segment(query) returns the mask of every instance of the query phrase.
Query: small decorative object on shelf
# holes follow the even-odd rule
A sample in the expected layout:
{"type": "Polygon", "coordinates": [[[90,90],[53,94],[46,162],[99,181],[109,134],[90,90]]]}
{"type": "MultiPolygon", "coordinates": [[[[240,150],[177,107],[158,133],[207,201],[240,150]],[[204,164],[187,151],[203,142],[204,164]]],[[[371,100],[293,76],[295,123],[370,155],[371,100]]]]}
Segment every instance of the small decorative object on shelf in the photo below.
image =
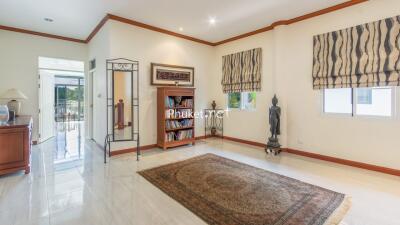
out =
{"type": "Polygon", "coordinates": [[[8,122],[9,118],[9,111],[7,106],[5,105],[0,105],[0,125],[2,124],[6,124],[8,122]]]}
{"type": "Polygon", "coordinates": [[[212,109],[215,110],[216,108],[216,103],[214,99],[212,103],[211,106],[212,104],[212,109]]]}
{"type": "Polygon", "coordinates": [[[265,150],[269,155],[269,153],[273,153],[274,155],[278,155],[281,151],[281,146],[279,143],[278,139],[278,135],[280,135],[280,123],[281,109],[278,105],[277,107],[278,100],[276,96],[275,94],[272,100],[272,105],[269,110],[269,120],[271,136],[268,140],[268,142],[265,150]]]}
{"type": "Polygon", "coordinates": [[[11,110],[9,110],[9,121],[15,121],[15,117],[16,119],[15,115],[15,111],[11,110]]]}
{"type": "Polygon", "coordinates": [[[182,100],[182,96],[176,96],[174,97],[175,105],[179,106],[181,104],[182,100]]]}
{"type": "Polygon", "coordinates": [[[7,90],[6,92],[1,95],[1,99],[5,99],[9,100],[8,104],[7,105],[9,109],[15,112],[15,116],[19,116],[21,107],[21,100],[26,100],[27,98],[22,92],[14,88],[7,90]]]}
{"type": "Polygon", "coordinates": [[[205,137],[212,136],[219,136],[223,137],[223,122],[224,110],[222,109],[218,109],[217,110],[215,101],[213,101],[211,105],[213,109],[204,109],[205,123],[205,137]]]}

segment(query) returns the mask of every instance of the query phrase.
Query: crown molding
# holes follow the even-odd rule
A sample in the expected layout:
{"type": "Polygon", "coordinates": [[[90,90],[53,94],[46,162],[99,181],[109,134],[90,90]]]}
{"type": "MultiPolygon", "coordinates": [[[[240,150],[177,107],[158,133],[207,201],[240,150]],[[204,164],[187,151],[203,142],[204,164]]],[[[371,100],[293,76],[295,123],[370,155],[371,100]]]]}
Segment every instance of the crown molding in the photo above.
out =
{"type": "Polygon", "coordinates": [[[89,43],[92,39],[100,30],[109,19],[109,14],[107,14],[99,23],[89,35],[85,41],[85,43],[89,43]]]}
{"type": "Polygon", "coordinates": [[[40,32],[33,31],[19,28],[12,27],[0,25],[0,30],[4,30],[21,33],[33,35],[50,38],[57,39],[61,40],[74,42],[81,43],[86,43],[86,41],[84,40],[73,38],[56,35],[40,32]]]}
{"type": "Polygon", "coordinates": [[[277,21],[268,26],[246,33],[233,37],[217,42],[214,43],[214,46],[220,45],[240,39],[268,31],[273,30],[275,27],[283,25],[288,25],[302,21],[308,19],[322,15],[339,10],[345,8],[368,1],[369,0],[352,0],[336,5],[317,11],[310,13],[297,17],[287,20],[283,20],[277,21]]]}
{"type": "Polygon", "coordinates": [[[213,46],[213,44],[214,43],[203,40],[189,36],[178,33],[161,28],[153,26],[147,24],[132,20],[117,16],[116,15],[108,14],[108,18],[111,20],[119,21],[120,22],[139,27],[157,32],[173,36],[185,39],[207,45],[213,46]]]}
{"type": "Polygon", "coordinates": [[[85,40],[78,39],[45,33],[33,31],[17,28],[4,26],[0,25],[0,30],[5,30],[40,36],[45,37],[74,42],[81,43],[89,43],[93,38],[100,30],[108,20],[112,20],[117,21],[157,32],[173,36],[184,39],[203,44],[210,46],[216,46],[254,35],[272,30],[276,27],[282,25],[288,25],[335,11],[368,1],[369,0],[351,0],[346,2],[339,4],[320,10],[297,17],[290,19],[277,21],[268,26],[249,32],[236,36],[221,41],[215,42],[211,42],[200,39],[161,28],[157,27],[133,20],[111,14],[107,14],[98,24],[89,35],[85,40]]]}

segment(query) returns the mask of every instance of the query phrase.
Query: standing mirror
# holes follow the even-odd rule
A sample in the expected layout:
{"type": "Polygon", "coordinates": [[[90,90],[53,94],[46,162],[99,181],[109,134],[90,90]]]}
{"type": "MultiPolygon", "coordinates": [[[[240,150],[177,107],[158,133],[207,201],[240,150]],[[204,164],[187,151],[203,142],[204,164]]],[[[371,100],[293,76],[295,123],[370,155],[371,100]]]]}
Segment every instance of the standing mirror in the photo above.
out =
{"type": "Polygon", "coordinates": [[[113,103],[114,107],[113,114],[113,141],[133,141],[133,117],[132,104],[133,106],[132,89],[133,73],[124,71],[114,71],[113,76],[113,103]]]}
{"type": "MultiPolygon", "coordinates": [[[[110,156],[112,142],[125,142],[134,141],[137,145],[137,149],[139,149],[139,102],[139,62],[126,59],[113,59],[111,60],[107,60],[106,64],[107,68],[107,125],[106,150],[108,146],[110,156]]],[[[105,163],[106,161],[106,155],[105,157],[105,163]]]]}

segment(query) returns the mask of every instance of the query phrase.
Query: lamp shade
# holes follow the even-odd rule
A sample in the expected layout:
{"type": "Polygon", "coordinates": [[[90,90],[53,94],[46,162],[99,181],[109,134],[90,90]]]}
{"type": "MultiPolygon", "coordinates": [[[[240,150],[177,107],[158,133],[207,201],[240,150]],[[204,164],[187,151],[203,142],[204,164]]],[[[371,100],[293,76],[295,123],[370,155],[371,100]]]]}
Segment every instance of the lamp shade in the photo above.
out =
{"type": "Polygon", "coordinates": [[[17,100],[26,100],[27,98],[22,92],[14,88],[10,89],[9,89],[0,96],[0,98],[4,99],[17,100]]]}

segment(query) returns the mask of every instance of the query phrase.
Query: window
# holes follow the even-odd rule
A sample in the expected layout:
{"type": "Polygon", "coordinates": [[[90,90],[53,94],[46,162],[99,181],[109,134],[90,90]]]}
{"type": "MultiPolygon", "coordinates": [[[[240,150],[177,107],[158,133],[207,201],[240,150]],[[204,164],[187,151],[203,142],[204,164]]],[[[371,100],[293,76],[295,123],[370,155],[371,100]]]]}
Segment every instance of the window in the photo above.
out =
{"type": "Polygon", "coordinates": [[[228,108],[231,109],[251,110],[255,110],[256,106],[256,93],[254,92],[244,92],[240,93],[229,93],[228,96],[228,108]]]}
{"type": "Polygon", "coordinates": [[[358,88],[357,90],[356,88],[357,94],[357,103],[360,104],[366,104],[371,105],[372,103],[372,88],[358,88]]]}
{"type": "Polygon", "coordinates": [[[233,109],[240,109],[241,107],[241,93],[229,93],[228,96],[228,108],[233,109]]]}
{"type": "Polygon", "coordinates": [[[325,89],[324,92],[324,113],[329,113],[352,114],[352,89],[350,88],[345,88],[341,89],[325,89]]]}
{"type": "Polygon", "coordinates": [[[357,115],[381,116],[385,116],[389,117],[392,116],[392,108],[394,105],[392,99],[392,88],[388,87],[381,88],[365,88],[355,89],[355,93],[357,97],[356,108],[355,106],[355,111],[357,115]]]}
{"type": "Polygon", "coordinates": [[[374,87],[372,88],[353,88],[331,89],[326,89],[323,91],[324,111],[325,113],[346,114],[354,116],[375,116],[390,117],[394,115],[394,110],[395,104],[394,97],[395,89],[392,87],[374,87]]]}

